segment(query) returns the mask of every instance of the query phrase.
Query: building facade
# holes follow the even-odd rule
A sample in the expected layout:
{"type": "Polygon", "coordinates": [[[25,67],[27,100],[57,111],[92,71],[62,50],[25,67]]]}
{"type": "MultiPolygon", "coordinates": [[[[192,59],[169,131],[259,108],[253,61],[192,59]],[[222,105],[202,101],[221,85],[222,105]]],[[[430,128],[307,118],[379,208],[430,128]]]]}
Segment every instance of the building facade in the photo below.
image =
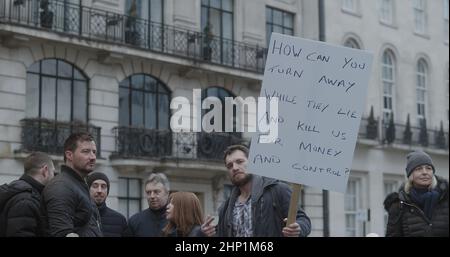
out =
{"type": "MultiPolygon", "coordinates": [[[[248,142],[250,133],[210,133],[171,131],[169,118],[178,109],[178,96],[189,98],[193,119],[205,115],[193,94],[193,89],[201,89],[201,98],[216,96],[223,100],[227,96],[258,97],[263,76],[267,44],[271,31],[368,50],[374,52],[374,61],[367,102],[346,194],[326,192],[316,188],[303,187],[300,204],[311,217],[313,224],[312,236],[362,236],[369,232],[384,234],[386,216],[382,204],[385,194],[397,189],[404,177],[405,156],[408,151],[421,148],[430,153],[436,164],[438,174],[448,178],[448,95],[448,1],[369,1],[253,0],[49,0],[0,0],[0,184],[19,178],[23,169],[23,159],[29,152],[38,150],[48,152],[58,164],[62,164],[62,144],[72,131],[89,131],[95,136],[98,149],[98,170],[106,173],[112,182],[108,205],[128,217],[148,207],[143,190],[145,180],[151,172],[164,172],[169,176],[172,191],[192,191],[198,195],[206,213],[215,215],[230,188],[221,153],[230,144],[248,142]]],[[[248,117],[254,117],[255,113],[247,113],[248,117]]]]}

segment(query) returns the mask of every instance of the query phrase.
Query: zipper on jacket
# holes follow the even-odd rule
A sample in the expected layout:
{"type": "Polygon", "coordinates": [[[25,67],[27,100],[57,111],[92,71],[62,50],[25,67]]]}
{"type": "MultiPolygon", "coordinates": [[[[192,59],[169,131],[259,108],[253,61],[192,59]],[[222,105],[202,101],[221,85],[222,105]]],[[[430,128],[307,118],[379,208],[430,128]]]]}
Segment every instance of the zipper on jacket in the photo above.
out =
{"type": "Polygon", "coordinates": [[[430,226],[432,226],[432,223],[424,213],[419,207],[413,204],[411,204],[401,200],[400,203],[414,208],[418,211],[428,224],[430,226]]]}

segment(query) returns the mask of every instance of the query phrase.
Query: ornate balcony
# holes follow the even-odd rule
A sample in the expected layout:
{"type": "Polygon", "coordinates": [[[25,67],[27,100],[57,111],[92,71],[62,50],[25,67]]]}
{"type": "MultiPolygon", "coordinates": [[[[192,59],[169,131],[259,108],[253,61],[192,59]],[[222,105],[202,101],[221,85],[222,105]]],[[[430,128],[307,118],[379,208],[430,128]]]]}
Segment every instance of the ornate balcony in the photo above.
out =
{"type": "Polygon", "coordinates": [[[22,142],[22,151],[26,152],[39,151],[57,155],[63,155],[64,149],[64,143],[70,134],[78,132],[88,132],[94,137],[97,148],[97,156],[101,157],[101,142],[100,138],[101,132],[101,128],[80,123],[69,123],[57,122],[49,120],[35,118],[37,119],[25,119],[21,120],[22,130],[21,136],[22,142]]]}
{"type": "Polygon", "coordinates": [[[160,159],[168,158],[181,159],[193,159],[211,161],[218,161],[222,160],[224,151],[229,145],[242,143],[243,139],[238,134],[234,133],[173,133],[169,131],[161,131],[141,128],[123,127],[118,127],[113,129],[116,136],[116,152],[112,154],[114,158],[123,158],[127,159],[131,158],[160,159]]]}
{"type": "Polygon", "coordinates": [[[75,4],[60,0],[0,0],[0,24],[5,23],[56,32],[60,35],[115,44],[126,45],[141,49],[194,60],[199,62],[210,63],[238,69],[245,70],[262,74],[265,66],[266,52],[265,48],[209,35],[203,33],[152,22],[147,20],[75,4]]]}

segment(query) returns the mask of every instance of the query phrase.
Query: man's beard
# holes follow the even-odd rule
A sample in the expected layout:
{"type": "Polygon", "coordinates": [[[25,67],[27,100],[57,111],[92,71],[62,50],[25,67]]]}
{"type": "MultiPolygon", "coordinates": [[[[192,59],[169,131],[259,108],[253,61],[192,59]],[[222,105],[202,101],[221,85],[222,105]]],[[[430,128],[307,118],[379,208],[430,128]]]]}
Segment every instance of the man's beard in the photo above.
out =
{"type": "Polygon", "coordinates": [[[244,178],[240,179],[241,180],[237,180],[233,178],[232,177],[232,182],[235,186],[239,187],[244,185],[248,183],[251,179],[252,178],[252,174],[245,174],[244,178]]]}

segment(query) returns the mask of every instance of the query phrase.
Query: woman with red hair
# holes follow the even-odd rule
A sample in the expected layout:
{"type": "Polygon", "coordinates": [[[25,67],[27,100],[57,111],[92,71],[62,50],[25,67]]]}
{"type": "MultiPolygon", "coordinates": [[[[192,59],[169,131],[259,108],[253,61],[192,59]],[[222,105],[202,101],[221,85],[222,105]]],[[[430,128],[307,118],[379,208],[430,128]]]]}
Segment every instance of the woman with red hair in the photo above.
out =
{"type": "Polygon", "coordinates": [[[175,192],[170,195],[169,200],[169,204],[167,205],[166,216],[168,223],[163,230],[163,235],[171,237],[205,237],[201,230],[201,226],[203,222],[203,213],[200,202],[196,195],[190,192],[175,192]]]}

